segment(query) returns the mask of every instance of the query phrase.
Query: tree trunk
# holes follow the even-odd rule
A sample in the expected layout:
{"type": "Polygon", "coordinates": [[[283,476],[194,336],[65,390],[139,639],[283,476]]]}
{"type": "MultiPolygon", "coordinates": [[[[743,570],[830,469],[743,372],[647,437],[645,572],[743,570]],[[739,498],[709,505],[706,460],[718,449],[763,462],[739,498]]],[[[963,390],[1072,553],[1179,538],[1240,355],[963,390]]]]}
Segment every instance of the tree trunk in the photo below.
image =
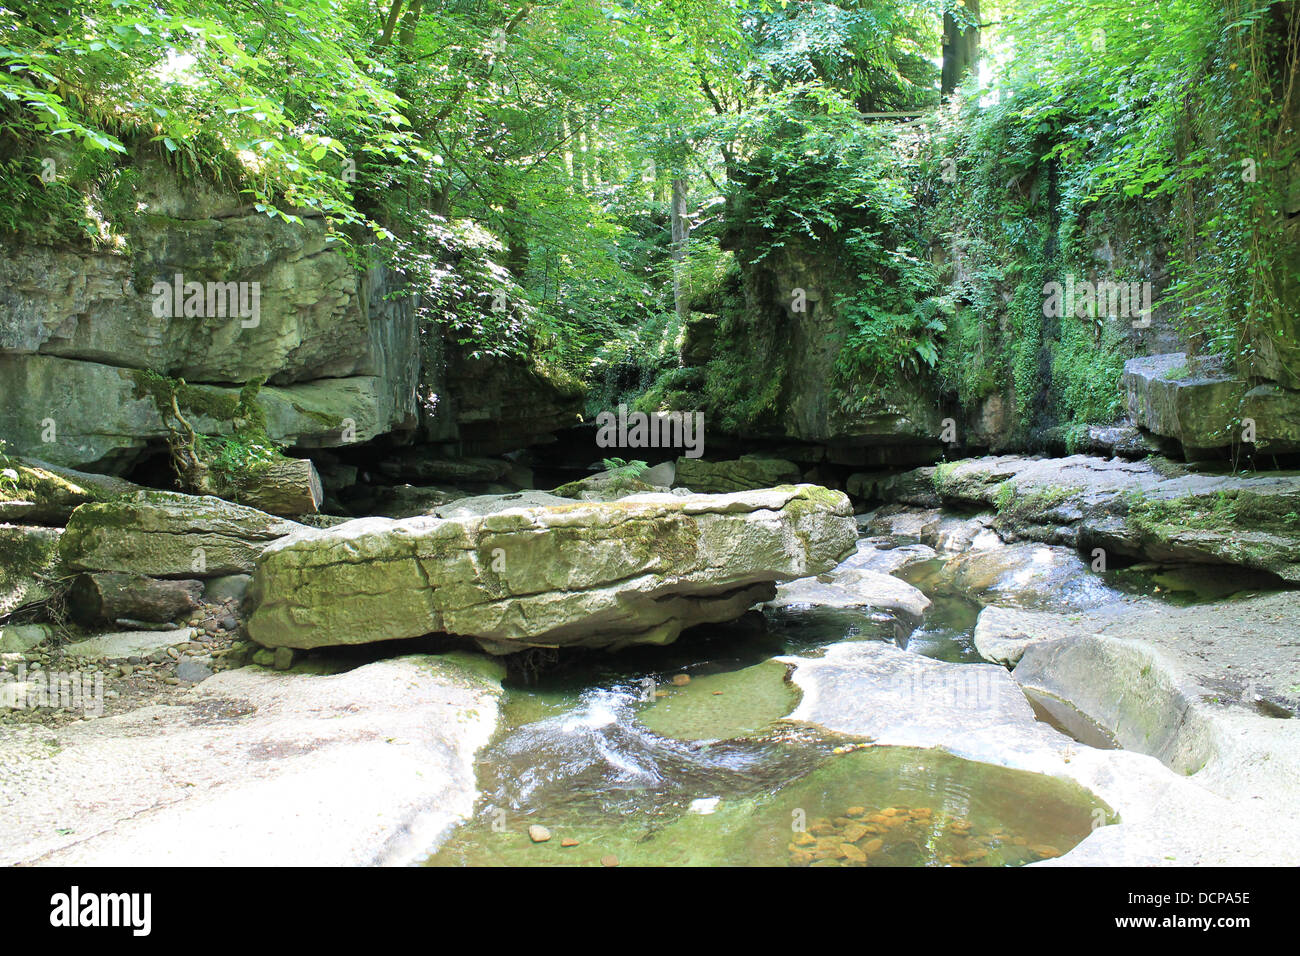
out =
{"type": "Polygon", "coordinates": [[[279,516],[287,517],[317,513],[324,498],[320,478],[312,462],[306,459],[288,459],[271,465],[244,480],[233,496],[236,502],[279,516]]]}
{"type": "Polygon", "coordinates": [[[160,623],[177,621],[198,607],[203,588],[202,583],[195,580],[165,580],[130,574],[90,572],[79,575],[72,584],[69,595],[69,607],[75,620],[85,626],[125,619],[160,623]]]}
{"type": "MultiPolygon", "coordinates": [[[[979,53],[980,32],[978,26],[960,22],[951,14],[944,14],[944,36],[941,81],[941,95],[946,97],[953,92],[974,64],[979,53]]],[[[980,15],[979,0],[964,0],[965,10],[973,24],[978,24],[980,15]]]]}
{"type": "Polygon", "coordinates": [[[689,306],[686,271],[687,245],[689,238],[689,224],[686,217],[687,183],[684,178],[674,178],[672,182],[671,203],[671,253],[673,272],[673,286],[675,310],[680,320],[684,321],[688,318],[689,306]]]}

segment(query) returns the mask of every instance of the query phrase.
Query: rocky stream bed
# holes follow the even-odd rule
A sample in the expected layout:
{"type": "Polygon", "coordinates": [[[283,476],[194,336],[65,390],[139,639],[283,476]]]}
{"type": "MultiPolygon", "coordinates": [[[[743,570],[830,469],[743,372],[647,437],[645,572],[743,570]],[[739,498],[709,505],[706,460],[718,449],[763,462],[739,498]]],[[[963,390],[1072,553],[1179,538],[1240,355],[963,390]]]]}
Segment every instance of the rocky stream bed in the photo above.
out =
{"type": "Polygon", "coordinates": [[[5,710],[0,725],[0,862],[31,863],[587,864],[951,865],[1292,864],[1300,857],[1300,828],[1292,811],[1300,777],[1300,592],[1294,591],[1296,476],[1224,477],[1079,456],[1069,459],[981,459],[899,475],[873,489],[878,505],[855,516],[843,494],[805,485],[718,495],[588,484],[564,497],[529,491],[469,500],[413,518],[298,524],[224,502],[118,487],[89,492],[70,471],[39,504],[67,525],[21,525],[27,568],[5,565],[10,595],[53,561],[82,575],[136,576],[173,618],[133,628],[11,623],[0,632],[7,694],[26,693],[29,707],[5,710]],[[43,688],[74,672],[102,680],[97,708],[49,706],[43,688]]]}

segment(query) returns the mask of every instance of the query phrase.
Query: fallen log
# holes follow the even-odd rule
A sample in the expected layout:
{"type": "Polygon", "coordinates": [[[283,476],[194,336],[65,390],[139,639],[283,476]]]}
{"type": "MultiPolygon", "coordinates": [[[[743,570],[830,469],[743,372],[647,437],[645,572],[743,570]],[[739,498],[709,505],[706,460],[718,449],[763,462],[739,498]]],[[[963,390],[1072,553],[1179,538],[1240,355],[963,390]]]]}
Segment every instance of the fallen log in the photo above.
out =
{"type": "Polygon", "coordinates": [[[74,619],[84,625],[127,619],[151,622],[172,622],[187,615],[199,605],[203,584],[195,580],[166,580],[124,573],[89,572],[81,574],[74,580],[69,593],[69,607],[74,619]]]}

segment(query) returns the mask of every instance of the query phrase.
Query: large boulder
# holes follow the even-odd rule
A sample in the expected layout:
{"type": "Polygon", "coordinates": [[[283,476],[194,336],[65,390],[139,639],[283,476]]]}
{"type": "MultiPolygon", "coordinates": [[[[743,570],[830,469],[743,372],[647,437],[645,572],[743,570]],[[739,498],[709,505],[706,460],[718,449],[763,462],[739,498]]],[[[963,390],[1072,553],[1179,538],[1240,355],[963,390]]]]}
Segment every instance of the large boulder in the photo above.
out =
{"type": "Polygon", "coordinates": [[[117,572],[157,577],[202,578],[252,571],[257,555],[271,542],[305,528],[301,525],[211,496],[196,497],[173,492],[147,491],[110,502],[83,505],[73,513],[60,543],[60,553],[68,570],[117,572]]]}
{"type": "Polygon", "coordinates": [[[249,636],[265,646],[302,648],[369,642],[441,632],[475,638],[489,652],[506,653],[530,646],[609,646],[671,643],[686,626],[732,619],[754,604],[774,597],[776,582],[828,571],[855,546],[856,531],[847,497],[817,486],[799,485],[725,496],[641,494],[615,501],[521,508],[456,518],[362,519],[327,530],[311,531],[268,547],[258,563],[250,598],[249,636]]]}

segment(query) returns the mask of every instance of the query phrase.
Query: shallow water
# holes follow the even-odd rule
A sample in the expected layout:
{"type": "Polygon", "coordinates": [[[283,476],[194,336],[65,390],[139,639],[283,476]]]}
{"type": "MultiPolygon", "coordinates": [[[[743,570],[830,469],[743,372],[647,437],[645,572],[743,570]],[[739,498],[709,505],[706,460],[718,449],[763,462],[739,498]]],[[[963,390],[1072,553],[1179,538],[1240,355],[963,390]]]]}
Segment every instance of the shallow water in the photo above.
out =
{"type": "MultiPolygon", "coordinates": [[[[1089,793],[1063,781],[965,760],[934,751],[873,746],[781,720],[798,701],[777,654],[815,655],[828,644],[845,640],[893,640],[894,621],[864,610],[786,608],[749,615],[738,624],[690,631],[673,646],[591,657],[530,687],[509,686],[502,731],[480,758],[481,799],[472,822],[458,829],[428,862],[432,865],[839,865],[1016,865],[1066,852],[1107,812],[1089,793]],[[545,826],[552,838],[535,844],[527,833],[531,825],[545,826]]],[[[958,638],[912,636],[911,646],[967,658],[958,638]]],[[[974,623],[968,607],[937,614],[953,634],[974,623]]]]}

